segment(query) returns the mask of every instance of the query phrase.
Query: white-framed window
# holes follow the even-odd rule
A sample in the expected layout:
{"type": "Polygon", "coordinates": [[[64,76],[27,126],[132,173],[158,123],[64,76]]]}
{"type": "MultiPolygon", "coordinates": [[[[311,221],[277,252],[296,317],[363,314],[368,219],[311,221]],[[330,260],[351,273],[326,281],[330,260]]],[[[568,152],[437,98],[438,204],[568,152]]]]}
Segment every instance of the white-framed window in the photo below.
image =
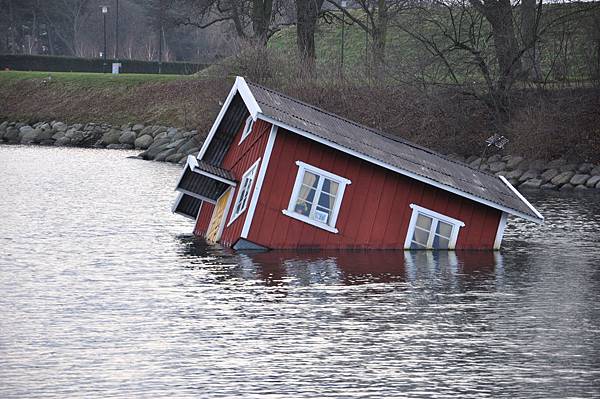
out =
{"type": "Polygon", "coordinates": [[[240,144],[244,141],[246,137],[248,137],[252,130],[254,124],[254,120],[250,114],[246,120],[243,132],[242,133],[241,138],[239,144],[240,144]]]}
{"type": "Polygon", "coordinates": [[[260,161],[260,157],[243,175],[239,185],[237,196],[234,204],[233,209],[232,215],[228,224],[229,226],[241,214],[246,210],[248,203],[250,195],[250,191],[252,187],[258,167],[260,161]]]}
{"type": "Polygon", "coordinates": [[[346,186],[352,183],[350,180],[313,166],[300,161],[295,161],[299,168],[290,200],[287,209],[281,211],[286,215],[334,233],[339,232],[335,227],[346,186]]]}
{"type": "Polygon", "coordinates": [[[454,249],[456,244],[460,228],[466,225],[461,221],[411,203],[409,207],[413,210],[409,225],[404,247],[406,249],[454,249]]]}

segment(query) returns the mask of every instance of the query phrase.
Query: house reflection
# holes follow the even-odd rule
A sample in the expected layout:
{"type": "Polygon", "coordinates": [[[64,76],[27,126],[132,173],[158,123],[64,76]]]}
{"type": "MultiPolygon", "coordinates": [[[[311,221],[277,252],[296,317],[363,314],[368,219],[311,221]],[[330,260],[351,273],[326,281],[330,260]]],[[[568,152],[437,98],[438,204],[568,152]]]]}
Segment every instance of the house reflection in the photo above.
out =
{"type": "Polygon", "coordinates": [[[217,245],[211,245],[199,238],[180,237],[181,252],[189,261],[188,267],[198,267],[211,272],[217,280],[224,281],[231,279],[260,280],[265,286],[305,286],[318,284],[331,285],[351,285],[381,283],[402,283],[415,284],[419,282],[468,289],[484,281],[496,285],[501,284],[503,279],[503,260],[500,252],[486,251],[287,251],[280,250],[274,251],[237,253],[217,245]]]}

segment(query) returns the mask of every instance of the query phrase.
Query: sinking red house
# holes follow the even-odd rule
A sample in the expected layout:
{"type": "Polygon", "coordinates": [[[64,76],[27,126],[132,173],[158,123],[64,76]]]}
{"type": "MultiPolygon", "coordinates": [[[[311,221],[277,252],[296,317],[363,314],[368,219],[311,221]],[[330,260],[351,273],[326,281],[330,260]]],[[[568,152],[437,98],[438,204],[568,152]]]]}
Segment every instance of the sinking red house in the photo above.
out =
{"type": "Polygon", "coordinates": [[[190,156],[177,184],[178,196],[173,206],[173,211],[196,221],[194,233],[235,249],[286,248],[359,249],[499,249],[509,213],[540,224],[544,218],[506,179],[480,171],[397,137],[371,129],[238,77],[215,121],[197,157],[190,156]]]}

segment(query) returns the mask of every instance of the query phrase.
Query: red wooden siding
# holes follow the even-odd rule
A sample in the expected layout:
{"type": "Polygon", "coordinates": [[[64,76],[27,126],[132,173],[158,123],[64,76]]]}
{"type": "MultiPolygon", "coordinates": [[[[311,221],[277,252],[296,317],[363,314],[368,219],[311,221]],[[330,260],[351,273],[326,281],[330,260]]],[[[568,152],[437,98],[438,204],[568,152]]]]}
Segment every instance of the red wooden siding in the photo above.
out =
{"type": "MultiPolygon", "coordinates": [[[[277,136],[248,237],[250,241],[271,248],[321,248],[325,249],[354,248],[398,249],[403,247],[412,211],[409,205],[413,203],[462,221],[466,224],[459,232],[456,249],[492,249],[501,212],[470,200],[409,178],[330,148],[280,128],[277,136]],[[297,159],[351,180],[351,184],[346,187],[336,226],[338,235],[284,215],[281,210],[287,209],[298,169],[297,159]]],[[[236,173],[236,177],[245,171],[259,155],[253,153],[236,173]]],[[[226,244],[234,242],[241,229],[230,229],[226,244]]]]}
{"type": "Polygon", "coordinates": [[[210,221],[214,209],[214,205],[208,202],[204,201],[202,204],[198,217],[196,221],[196,225],[194,231],[194,235],[203,237],[207,231],[210,221]]]}
{"type": "MultiPolygon", "coordinates": [[[[258,119],[254,124],[251,132],[240,145],[239,143],[245,123],[243,123],[235,137],[223,161],[222,167],[231,171],[235,178],[239,182],[244,174],[256,160],[263,157],[272,124],[258,119]]],[[[241,233],[245,219],[247,208],[229,227],[228,225],[233,209],[233,205],[238,193],[239,185],[236,188],[226,220],[226,224],[220,241],[223,245],[232,246],[237,240],[241,233]]],[[[259,163],[253,184],[248,199],[248,205],[252,198],[254,188],[260,167],[259,163]]]]}

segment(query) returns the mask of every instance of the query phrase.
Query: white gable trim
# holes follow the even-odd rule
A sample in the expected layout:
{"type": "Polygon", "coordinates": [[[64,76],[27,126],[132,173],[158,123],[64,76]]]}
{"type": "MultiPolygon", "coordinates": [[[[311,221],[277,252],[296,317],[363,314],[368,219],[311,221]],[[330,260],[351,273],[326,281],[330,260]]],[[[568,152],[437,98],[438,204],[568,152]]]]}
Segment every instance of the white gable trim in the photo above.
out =
{"type": "Polygon", "coordinates": [[[520,192],[503,176],[501,175],[498,177],[507,185],[509,189],[523,201],[530,209],[533,212],[543,221],[544,217],[530,204],[528,200],[524,198],[520,192]]]}
{"type": "MultiPolygon", "coordinates": [[[[335,143],[305,131],[288,125],[266,115],[260,114],[258,118],[279,126],[285,129],[330,147],[367,161],[387,169],[425,183],[460,196],[485,205],[520,217],[527,220],[537,223],[543,223],[543,217],[534,209],[534,213],[540,216],[540,220],[529,215],[476,196],[462,191],[450,186],[445,185],[434,180],[388,164],[381,161],[335,143]]],[[[519,198],[523,200],[525,199],[518,193],[519,198]]],[[[529,204],[526,199],[524,203],[529,204]]],[[[532,210],[534,208],[529,205],[532,210]]]]}
{"type": "Polygon", "coordinates": [[[239,93],[243,100],[248,110],[255,122],[258,116],[262,111],[260,107],[251,92],[244,78],[238,76],[226,99],[205,140],[197,158],[202,159],[220,124],[232,101],[236,94],[239,93]]]}

